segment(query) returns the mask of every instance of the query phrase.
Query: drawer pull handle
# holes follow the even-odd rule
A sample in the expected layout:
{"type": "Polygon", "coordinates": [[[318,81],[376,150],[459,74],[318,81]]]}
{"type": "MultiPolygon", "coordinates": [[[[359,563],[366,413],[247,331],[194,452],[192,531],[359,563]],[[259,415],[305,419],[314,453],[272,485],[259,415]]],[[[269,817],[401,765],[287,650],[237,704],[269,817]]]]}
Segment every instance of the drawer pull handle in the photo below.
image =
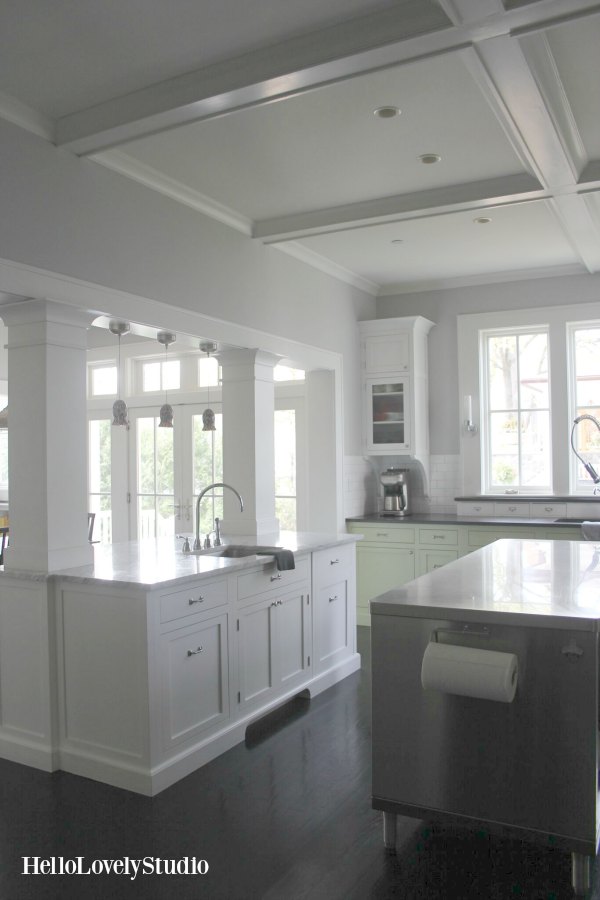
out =
{"type": "Polygon", "coordinates": [[[199,654],[203,652],[203,647],[201,646],[194,650],[188,650],[187,652],[187,656],[190,657],[199,654]]]}
{"type": "Polygon", "coordinates": [[[330,565],[334,565],[339,563],[339,559],[338,558],[330,560],[330,565]]]}
{"type": "Polygon", "coordinates": [[[474,511],[479,511],[481,510],[481,506],[475,506],[473,507],[474,511]]]}
{"type": "Polygon", "coordinates": [[[433,567],[433,569],[438,569],[442,567],[442,564],[434,564],[433,567]]]}
{"type": "Polygon", "coordinates": [[[271,575],[270,577],[270,581],[273,582],[281,579],[281,573],[277,573],[276,575],[271,575]]]}
{"type": "Polygon", "coordinates": [[[335,596],[331,597],[330,595],[329,600],[330,603],[336,601],[338,598],[336,594],[335,596]]]}
{"type": "Polygon", "coordinates": [[[388,535],[388,533],[376,533],[376,536],[379,537],[387,537],[388,535]]]}
{"type": "Polygon", "coordinates": [[[196,599],[190,598],[188,601],[189,605],[193,605],[198,603],[202,603],[204,601],[204,597],[201,595],[199,595],[198,599],[196,599]]]}
{"type": "Polygon", "coordinates": [[[555,509],[551,506],[545,506],[544,509],[547,512],[551,512],[555,509]]]}
{"type": "Polygon", "coordinates": [[[508,509],[511,512],[515,512],[517,509],[517,507],[515,506],[509,506],[508,509]]]}
{"type": "Polygon", "coordinates": [[[445,535],[439,534],[434,534],[433,536],[434,540],[445,540],[445,535]]]}
{"type": "Polygon", "coordinates": [[[283,602],[282,600],[274,600],[273,602],[272,600],[271,606],[274,607],[280,606],[284,603],[283,602]]]}

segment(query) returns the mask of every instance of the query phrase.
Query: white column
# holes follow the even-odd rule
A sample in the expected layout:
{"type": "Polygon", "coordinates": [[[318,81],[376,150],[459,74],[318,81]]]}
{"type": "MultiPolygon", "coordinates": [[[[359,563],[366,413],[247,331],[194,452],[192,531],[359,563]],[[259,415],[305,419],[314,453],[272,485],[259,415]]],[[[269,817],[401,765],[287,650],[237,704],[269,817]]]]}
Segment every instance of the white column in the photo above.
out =
{"type": "Polygon", "coordinates": [[[307,465],[309,474],[308,495],[308,530],[328,533],[344,530],[344,523],[340,520],[343,508],[342,495],[342,443],[340,410],[341,404],[337,403],[335,371],[331,370],[314,370],[306,373],[307,445],[307,465]]]}
{"type": "Polygon", "coordinates": [[[8,330],[9,420],[8,448],[9,458],[10,542],[5,559],[5,570],[25,570],[35,572],[49,572],[93,562],[93,551],[87,540],[87,428],[86,381],[87,329],[96,315],[49,300],[34,299],[3,307],[1,313],[8,330]]]}
{"type": "Polygon", "coordinates": [[[223,467],[224,481],[232,485],[244,498],[244,512],[240,511],[239,503],[233,494],[226,490],[224,494],[224,512],[223,533],[228,534],[245,534],[259,536],[278,533],[279,525],[275,513],[274,446],[274,394],[273,369],[280,358],[273,354],[253,349],[224,351],[218,355],[222,370],[223,432],[223,467]]]}

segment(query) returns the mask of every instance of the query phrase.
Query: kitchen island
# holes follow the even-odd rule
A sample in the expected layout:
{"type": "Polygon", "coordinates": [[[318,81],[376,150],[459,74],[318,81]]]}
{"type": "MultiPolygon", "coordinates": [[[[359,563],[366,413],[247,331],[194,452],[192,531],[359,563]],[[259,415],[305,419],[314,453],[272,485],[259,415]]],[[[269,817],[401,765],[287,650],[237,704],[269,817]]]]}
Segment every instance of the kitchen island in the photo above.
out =
{"type": "Polygon", "coordinates": [[[359,668],[355,622],[355,538],[347,534],[283,533],[262,538],[235,536],[238,552],[257,543],[293,551],[294,568],[279,568],[275,555],[222,556],[223,547],[195,554],[182,552],[182,540],[163,539],[109,546],[95,545],[95,564],[45,575],[11,571],[0,574],[0,681],[3,703],[0,730],[0,755],[50,770],[60,769],[148,795],[155,794],[244,739],[247,726],[302,691],[315,695],[359,668]]]}
{"type": "Polygon", "coordinates": [[[468,824],[480,823],[486,828],[564,848],[573,854],[573,885],[581,893],[589,880],[590,862],[598,847],[598,753],[600,589],[600,548],[588,542],[501,540],[383,595],[372,601],[373,711],[373,807],[384,812],[384,842],[393,850],[397,814],[468,824]],[[486,668],[498,659],[515,660],[515,690],[485,695],[486,668]],[[444,668],[436,687],[429,686],[431,646],[440,657],[439,645],[448,645],[460,669],[444,668]]]}

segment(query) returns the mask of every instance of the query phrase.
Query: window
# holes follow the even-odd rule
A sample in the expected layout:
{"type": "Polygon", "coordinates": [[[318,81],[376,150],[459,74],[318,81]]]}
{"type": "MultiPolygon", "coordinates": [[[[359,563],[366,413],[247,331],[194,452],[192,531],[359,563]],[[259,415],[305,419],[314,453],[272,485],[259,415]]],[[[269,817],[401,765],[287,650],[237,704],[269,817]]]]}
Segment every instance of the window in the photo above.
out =
{"type": "Polygon", "coordinates": [[[296,414],[294,409],[279,409],[274,412],[274,457],[275,479],[275,510],[282,530],[295,530],[297,521],[296,500],[296,414]]]}
{"type": "Polygon", "coordinates": [[[111,447],[112,434],[111,429],[111,419],[92,419],[89,423],[89,454],[88,458],[89,474],[88,478],[89,488],[89,511],[95,514],[93,538],[103,543],[112,543],[112,509],[111,492],[112,488],[111,447]]]}
{"type": "Polygon", "coordinates": [[[501,333],[482,333],[481,346],[483,364],[485,441],[486,453],[484,470],[486,489],[490,492],[504,491],[511,488],[526,491],[550,492],[551,488],[550,423],[548,357],[548,335],[545,329],[501,333]]]}
{"type": "Polygon", "coordinates": [[[95,365],[89,367],[90,385],[90,392],[91,396],[97,396],[116,395],[117,391],[117,365],[95,365]]]}
{"type": "Polygon", "coordinates": [[[180,387],[180,360],[175,360],[153,361],[145,361],[141,363],[142,377],[142,388],[143,392],[157,392],[167,390],[178,390],[180,387]]]}
{"type": "Polygon", "coordinates": [[[175,534],[174,485],[173,428],[159,428],[159,418],[146,416],[137,418],[137,446],[136,451],[137,485],[137,507],[138,539],[169,536],[175,534]]]}
{"type": "MultiPolygon", "coordinates": [[[[591,415],[600,420],[600,324],[595,323],[579,327],[576,323],[570,327],[570,347],[572,363],[572,405],[573,419],[582,415],[591,415]]],[[[590,420],[584,420],[574,429],[573,438],[578,453],[598,471],[600,467],[600,432],[595,424],[590,420]]],[[[590,478],[579,459],[573,454],[571,459],[572,473],[572,481],[577,491],[581,492],[590,488],[590,478]]]]}
{"type": "Polygon", "coordinates": [[[217,387],[219,384],[219,368],[218,360],[213,357],[201,357],[198,361],[198,386],[203,388],[206,387],[217,387]]]}
{"type": "MultiPolygon", "coordinates": [[[[8,430],[4,429],[0,429],[0,500],[6,500],[8,496],[8,430]]],[[[4,409],[8,403],[8,398],[6,394],[0,394],[0,411],[4,409]]]]}
{"type": "MultiPolygon", "coordinates": [[[[215,431],[203,431],[202,414],[196,414],[192,415],[192,434],[193,448],[192,457],[193,479],[192,499],[197,497],[206,486],[215,483],[223,483],[223,462],[222,443],[223,423],[221,414],[215,413],[215,431]]],[[[216,489],[202,500],[200,514],[200,533],[207,534],[213,530],[215,517],[223,518],[223,489],[216,489]]]]}
{"type": "MultiPolygon", "coordinates": [[[[572,452],[570,438],[574,418],[586,413],[600,419],[600,302],[458,315],[459,402],[461,411],[460,441],[463,495],[498,494],[517,494],[592,495],[594,484],[572,452]],[[464,426],[468,398],[472,399],[474,430],[464,426]]],[[[593,466],[600,466],[600,433],[593,422],[584,420],[575,430],[578,450],[593,466]]]]}
{"type": "Polygon", "coordinates": [[[304,370],[292,368],[284,365],[279,364],[274,367],[274,381],[278,382],[287,381],[305,381],[305,372],[304,370]]]}

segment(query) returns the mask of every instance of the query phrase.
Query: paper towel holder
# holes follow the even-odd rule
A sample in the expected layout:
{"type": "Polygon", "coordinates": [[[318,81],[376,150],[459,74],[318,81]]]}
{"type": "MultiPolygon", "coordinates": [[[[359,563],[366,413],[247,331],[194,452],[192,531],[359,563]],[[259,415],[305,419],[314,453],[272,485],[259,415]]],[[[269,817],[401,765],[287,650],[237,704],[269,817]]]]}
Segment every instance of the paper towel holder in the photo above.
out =
{"type": "Polygon", "coordinates": [[[490,631],[486,626],[474,628],[467,624],[465,624],[462,628],[458,629],[456,628],[442,627],[433,630],[431,634],[431,640],[436,643],[439,643],[438,636],[439,634],[468,636],[490,638],[490,631]]]}

